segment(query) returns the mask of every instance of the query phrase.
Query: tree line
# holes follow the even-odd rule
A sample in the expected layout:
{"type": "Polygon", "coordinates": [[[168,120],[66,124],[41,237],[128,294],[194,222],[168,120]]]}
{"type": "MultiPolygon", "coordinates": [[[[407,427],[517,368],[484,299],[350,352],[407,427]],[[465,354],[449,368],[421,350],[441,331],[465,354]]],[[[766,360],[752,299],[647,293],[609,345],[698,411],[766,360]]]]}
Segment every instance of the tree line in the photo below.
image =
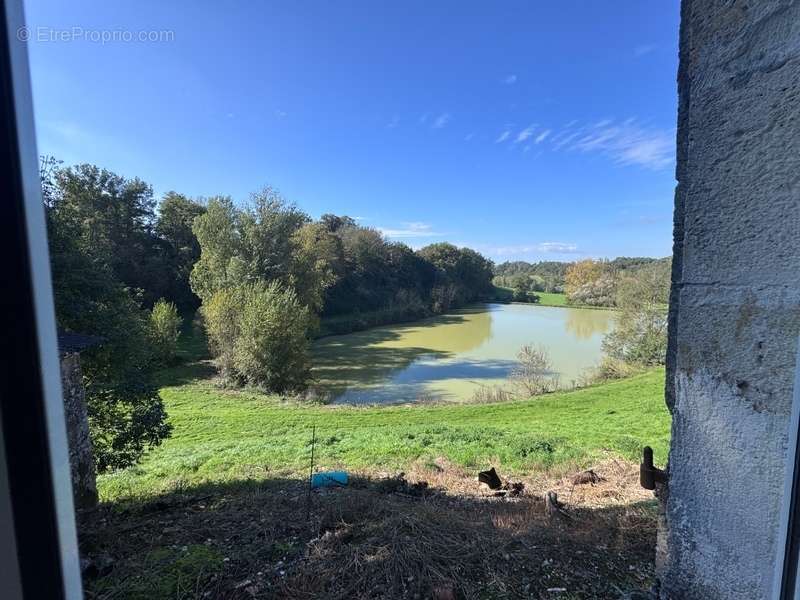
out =
{"type": "MultiPolygon", "coordinates": [[[[586,260],[574,262],[550,261],[543,261],[531,263],[523,261],[510,261],[501,263],[495,267],[495,274],[494,283],[499,286],[532,292],[566,293],[568,272],[577,265],[588,264],[586,260]]],[[[635,273],[637,269],[657,263],[668,263],[669,258],[660,259],[647,257],[618,257],[612,260],[596,260],[588,259],[589,263],[601,266],[603,273],[611,283],[617,278],[635,273]]],[[[573,299],[575,304],[587,304],[602,305],[595,299],[590,298],[591,294],[585,294],[590,302],[581,302],[580,294],[573,299]]],[[[608,305],[614,305],[612,300],[608,305]]]]}
{"type": "Polygon", "coordinates": [[[613,308],[618,309],[615,329],[605,336],[603,343],[605,357],[598,369],[598,378],[609,378],[627,374],[633,368],[654,366],[665,363],[667,336],[667,313],[670,286],[671,258],[620,257],[613,260],[587,259],[569,263],[549,261],[530,263],[520,261],[502,263],[495,268],[495,284],[513,289],[513,300],[537,301],[536,291],[552,291],[565,293],[567,304],[572,306],[613,308]]]}
{"type": "Polygon", "coordinates": [[[41,178],[48,228],[57,323],[61,329],[102,336],[103,343],[83,356],[87,403],[98,471],[127,466],[169,434],[170,429],[153,374],[175,360],[177,339],[184,319],[199,309],[214,358],[224,381],[230,385],[255,385],[275,393],[303,390],[310,378],[309,344],[324,320],[333,322],[362,314],[385,320],[417,318],[442,312],[492,295],[493,263],[471,249],[438,242],[418,250],[384,238],[379,231],[360,225],[350,217],[327,214],[316,220],[268,186],[240,206],[227,196],[195,199],[170,191],[157,201],[149,184],[88,164],[64,168],[52,158],[42,158],[41,178]]]}

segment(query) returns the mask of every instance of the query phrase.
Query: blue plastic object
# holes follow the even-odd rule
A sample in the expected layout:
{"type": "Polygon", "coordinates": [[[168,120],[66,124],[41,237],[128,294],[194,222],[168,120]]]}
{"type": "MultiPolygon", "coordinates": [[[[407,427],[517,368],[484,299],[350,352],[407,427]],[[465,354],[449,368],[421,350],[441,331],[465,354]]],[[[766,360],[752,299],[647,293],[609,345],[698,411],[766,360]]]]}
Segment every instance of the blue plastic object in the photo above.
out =
{"type": "Polygon", "coordinates": [[[313,475],[311,481],[311,485],[312,489],[318,488],[329,487],[346,486],[348,482],[348,474],[344,471],[330,471],[326,472],[320,472],[313,475]]]}

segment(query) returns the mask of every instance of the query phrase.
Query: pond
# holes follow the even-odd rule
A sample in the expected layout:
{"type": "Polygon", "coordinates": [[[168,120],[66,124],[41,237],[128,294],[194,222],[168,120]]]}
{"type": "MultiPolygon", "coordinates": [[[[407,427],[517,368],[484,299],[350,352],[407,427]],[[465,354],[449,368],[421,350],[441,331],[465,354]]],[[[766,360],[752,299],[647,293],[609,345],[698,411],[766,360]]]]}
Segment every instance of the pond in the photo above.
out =
{"type": "Polygon", "coordinates": [[[570,386],[588,368],[597,364],[601,357],[601,340],[613,326],[614,315],[612,311],[538,306],[519,304],[485,304],[470,307],[440,316],[415,322],[379,327],[350,334],[321,338],[313,347],[314,376],[320,389],[330,394],[335,403],[357,404],[404,403],[426,400],[468,401],[479,387],[503,385],[515,363],[517,352],[525,343],[547,348],[554,369],[558,372],[562,386],[570,386]]]}

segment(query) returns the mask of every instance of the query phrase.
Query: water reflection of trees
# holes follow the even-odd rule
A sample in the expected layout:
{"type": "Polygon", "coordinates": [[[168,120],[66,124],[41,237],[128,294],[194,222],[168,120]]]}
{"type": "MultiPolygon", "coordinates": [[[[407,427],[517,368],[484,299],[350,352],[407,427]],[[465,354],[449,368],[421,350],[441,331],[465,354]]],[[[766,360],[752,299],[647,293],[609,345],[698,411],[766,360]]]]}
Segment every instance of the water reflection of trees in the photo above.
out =
{"type": "Polygon", "coordinates": [[[565,330],[573,335],[580,340],[585,340],[590,338],[596,334],[604,334],[610,330],[613,317],[611,311],[586,309],[567,309],[567,314],[565,322],[565,330]]]}
{"type": "Polygon", "coordinates": [[[337,396],[352,387],[367,387],[381,384],[399,373],[416,360],[423,357],[442,359],[473,350],[491,337],[492,310],[485,307],[475,307],[461,310],[450,314],[411,323],[376,328],[351,334],[323,338],[315,343],[313,351],[314,377],[321,388],[337,396]]]}

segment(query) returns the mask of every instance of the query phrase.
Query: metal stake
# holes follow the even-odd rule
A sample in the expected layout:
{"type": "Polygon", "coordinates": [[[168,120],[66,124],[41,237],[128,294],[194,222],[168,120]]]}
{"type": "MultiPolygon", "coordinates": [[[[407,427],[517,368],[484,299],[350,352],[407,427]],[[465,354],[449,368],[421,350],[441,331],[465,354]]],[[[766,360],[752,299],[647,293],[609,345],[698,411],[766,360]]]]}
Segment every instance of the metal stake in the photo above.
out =
{"type": "Polygon", "coordinates": [[[312,498],[312,484],[314,465],[315,437],[315,432],[316,428],[314,424],[312,427],[312,433],[311,454],[310,467],[308,484],[307,501],[307,505],[306,520],[309,521],[310,517],[311,504],[312,498]]]}

